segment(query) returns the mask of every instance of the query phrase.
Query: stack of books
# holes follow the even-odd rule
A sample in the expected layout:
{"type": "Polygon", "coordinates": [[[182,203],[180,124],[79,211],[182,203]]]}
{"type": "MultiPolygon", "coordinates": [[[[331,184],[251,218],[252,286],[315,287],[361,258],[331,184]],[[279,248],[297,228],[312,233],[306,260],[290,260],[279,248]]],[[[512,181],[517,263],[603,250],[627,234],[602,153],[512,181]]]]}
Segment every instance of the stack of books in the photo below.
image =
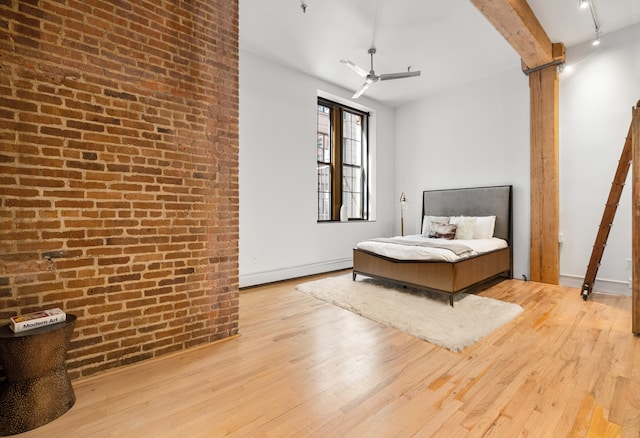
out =
{"type": "Polygon", "coordinates": [[[23,315],[15,316],[10,318],[10,328],[15,333],[21,332],[54,324],[66,321],[66,313],[59,308],[52,309],[35,312],[23,315]]]}

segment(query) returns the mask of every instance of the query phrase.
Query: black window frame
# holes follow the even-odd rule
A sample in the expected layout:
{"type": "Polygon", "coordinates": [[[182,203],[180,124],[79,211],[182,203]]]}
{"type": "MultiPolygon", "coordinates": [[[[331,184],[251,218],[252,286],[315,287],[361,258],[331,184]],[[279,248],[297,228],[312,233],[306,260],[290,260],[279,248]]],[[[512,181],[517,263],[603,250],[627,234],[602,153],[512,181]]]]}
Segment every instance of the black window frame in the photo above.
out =
{"type": "MultiPolygon", "coordinates": [[[[369,152],[369,130],[370,114],[365,111],[318,96],[316,113],[320,106],[329,108],[330,131],[329,136],[330,161],[320,160],[321,153],[319,148],[320,136],[319,126],[317,121],[318,142],[317,147],[317,199],[318,203],[317,218],[318,223],[341,221],[340,210],[344,202],[343,195],[345,188],[345,181],[343,173],[343,166],[352,168],[359,169],[361,180],[359,190],[359,207],[357,216],[352,214],[347,217],[347,221],[365,221],[369,219],[369,184],[368,180],[369,152]],[[346,164],[344,158],[345,148],[343,130],[344,124],[343,120],[345,112],[361,116],[361,148],[360,155],[361,161],[360,165],[346,164]],[[329,166],[329,183],[331,188],[329,204],[330,210],[328,217],[321,218],[321,214],[324,210],[321,194],[326,193],[327,181],[321,181],[320,171],[321,167],[329,166]]],[[[353,209],[347,207],[347,211],[353,209]]],[[[353,189],[350,193],[354,193],[353,189]]]]}

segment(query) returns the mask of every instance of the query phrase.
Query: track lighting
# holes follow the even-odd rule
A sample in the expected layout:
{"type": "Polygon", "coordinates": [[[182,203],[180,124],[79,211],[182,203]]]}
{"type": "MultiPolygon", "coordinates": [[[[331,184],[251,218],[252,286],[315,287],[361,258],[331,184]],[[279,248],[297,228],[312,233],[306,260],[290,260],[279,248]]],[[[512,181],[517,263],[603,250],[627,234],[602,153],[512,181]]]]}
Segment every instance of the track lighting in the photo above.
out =
{"type": "Polygon", "coordinates": [[[566,75],[571,74],[573,70],[573,65],[561,64],[557,66],[558,70],[558,73],[562,73],[566,75]]]}
{"type": "Polygon", "coordinates": [[[593,0],[578,0],[580,9],[584,9],[589,8],[593,21],[595,29],[595,36],[592,42],[592,46],[596,46],[600,44],[600,28],[595,9],[593,2],[593,0]]]}

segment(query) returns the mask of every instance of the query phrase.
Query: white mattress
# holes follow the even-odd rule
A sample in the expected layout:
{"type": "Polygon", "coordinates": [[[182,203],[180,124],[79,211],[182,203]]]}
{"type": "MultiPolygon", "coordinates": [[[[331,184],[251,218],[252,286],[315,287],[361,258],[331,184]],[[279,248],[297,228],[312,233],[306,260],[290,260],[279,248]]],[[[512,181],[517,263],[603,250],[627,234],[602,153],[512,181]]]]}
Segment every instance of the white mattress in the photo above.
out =
{"type": "Polygon", "coordinates": [[[453,251],[443,248],[437,248],[405,245],[392,243],[386,243],[374,241],[363,241],[357,244],[357,248],[390,258],[401,260],[432,261],[444,261],[451,262],[499,249],[507,247],[507,242],[502,239],[494,237],[489,239],[455,240],[439,239],[428,238],[421,235],[411,235],[407,236],[398,236],[393,238],[410,241],[429,241],[444,245],[451,242],[468,246],[473,250],[461,256],[456,255],[453,251]]]}

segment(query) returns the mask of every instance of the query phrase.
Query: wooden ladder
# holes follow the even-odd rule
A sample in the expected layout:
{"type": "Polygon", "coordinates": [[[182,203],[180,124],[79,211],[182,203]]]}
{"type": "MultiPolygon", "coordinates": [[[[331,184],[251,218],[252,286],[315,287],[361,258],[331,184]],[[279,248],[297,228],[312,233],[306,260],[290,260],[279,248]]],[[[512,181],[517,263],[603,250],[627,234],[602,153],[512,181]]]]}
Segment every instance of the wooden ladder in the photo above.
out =
{"type": "Polygon", "coordinates": [[[615,215],[627,175],[630,167],[632,156],[632,129],[630,126],[622,152],[601,221],[585,276],[581,291],[583,299],[586,301],[593,288],[597,273],[615,215]]]}

